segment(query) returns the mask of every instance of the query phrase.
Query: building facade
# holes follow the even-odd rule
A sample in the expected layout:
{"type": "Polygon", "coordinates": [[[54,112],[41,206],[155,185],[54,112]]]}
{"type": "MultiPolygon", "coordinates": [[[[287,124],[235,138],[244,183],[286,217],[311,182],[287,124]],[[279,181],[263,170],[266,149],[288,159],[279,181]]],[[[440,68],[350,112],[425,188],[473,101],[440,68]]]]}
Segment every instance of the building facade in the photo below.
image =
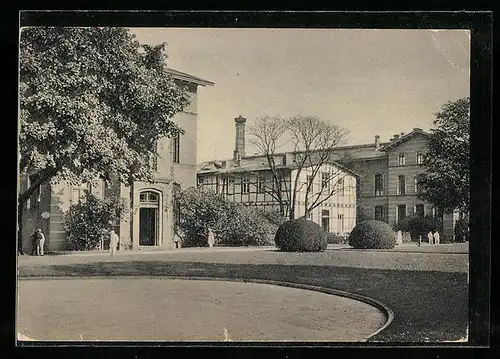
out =
{"type": "MultiPolygon", "coordinates": [[[[118,195],[130,203],[129,215],[114,228],[120,238],[120,245],[125,249],[151,247],[173,248],[175,214],[173,200],[173,191],[177,188],[196,186],[197,159],[196,155],[198,122],[197,107],[198,86],[212,86],[214,83],[189,74],[171,69],[167,70],[179,86],[186,89],[186,95],[190,100],[190,104],[181,112],[175,115],[172,120],[183,128],[186,133],[175,138],[163,138],[158,141],[157,146],[158,157],[153,163],[155,183],[136,181],[129,187],[115,181],[108,185],[99,180],[77,186],[63,181],[54,186],[48,184],[41,186],[31,197],[23,211],[22,226],[23,251],[30,251],[30,235],[35,227],[41,228],[46,237],[45,249],[49,251],[65,250],[64,214],[72,204],[84,199],[87,194],[91,193],[100,198],[112,195],[118,195]]],[[[30,176],[20,176],[20,188],[29,188],[30,176]]]]}
{"type": "MultiPolygon", "coordinates": [[[[349,220],[347,226],[336,225],[333,231],[348,232],[355,226],[356,218],[382,220],[393,227],[406,216],[415,215],[423,216],[436,215],[436,211],[433,205],[417,198],[420,190],[419,176],[426,170],[422,165],[430,134],[419,128],[414,128],[410,133],[397,133],[388,141],[382,143],[376,134],[373,143],[358,145],[337,147],[330,152],[331,163],[337,163],[347,158],[351,176],[348,186],[357,186],[356,191],[345,200],[340,198],[332,198],[331,208],[355,208],[352,212],[344,213],[332,211],[329,219],[341,221],[342,215],[349,220]]],[[[247,156],[242,155],[241,146],[242,141],[241,135],[245,130],[240,117],[236,119],[236,145],[233,160],[213,161],[202,163],[198,172],[198,185],[211,185],[223,178],[225,173],[238,174],[239,178],[245,178],[255,171],[255,163],[261,166],[260,173],[270,172],[265,155],[247,156]]],[[[238,202],[253,204],[254,198],[241,193],[240,187],[235,187],[235,193],[224,193],[229,199],[238,202]]],[[[445,215],[443,219],[444,236],[453,236],[453,225],[456,215],[445,215]]],[[[285,167],[292,157],[292,153],[276,154],[278,163],[285,167]]],[[[322,213],[329,214],[321,207],[311,215],[314,221],[321,224],[322,213]]],[[[269,194],[263,201],[265,206],[277,207],[269,194]]],[[[315,179],[316,185],[321,182],[319,175],[315,179]]],[[[285,172],[284,177],[288,180],[289,176],[285,172]]]]}
{"type": "Polygon", "coordinates": [[[294,202],[294,217],[299,218],[304,216],[321,225],[326,231],[343,235],[348,234],[355,225],[356,213],[356,175],[336,162],[318,163],[316,167],[305,167],[299,172],[291,154],[287,153],[276,155],[274,160],[278,181],[274,177],[266,158],[262,156],[245,156],[244,147],[244,133],[245,119],[241,117],[235,118],[236,132],[236,142],[233,158],[227,160],[206,162],[201,164],[198,173],[198,186],[203,188],[210,189],[231,201],[243,205],[252,206],[279,211],[280,207],[278,197],[280,193],[284,212],[287,217],[294,202]],[[313,170],[319,174],[312,179],[313,170]],[[295,178],[298,178],[296,191],[295,188],[295,178]],[[291,195],[296,192],[295,202],[291,195]],[[306,214],[306,208],[311,210],[306,214]]]}

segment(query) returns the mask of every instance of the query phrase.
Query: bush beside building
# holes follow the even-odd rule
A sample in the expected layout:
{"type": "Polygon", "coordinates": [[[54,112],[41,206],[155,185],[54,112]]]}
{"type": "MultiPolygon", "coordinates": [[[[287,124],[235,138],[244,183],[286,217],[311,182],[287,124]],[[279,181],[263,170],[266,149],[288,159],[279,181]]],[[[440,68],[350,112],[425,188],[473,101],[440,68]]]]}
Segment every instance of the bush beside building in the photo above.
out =
{"type": "Polygon", "coordinates": [[[362,222],[355,226],[351,233],[350,233],[348,242],[351,247],[358,249],[390,249],[394,248],[396,241],[394,233],[390,226],[383,221],[368,220],[362,222]]]}
{"type": "Polygon", "coordinates": [[[303,218],[288,220],[279,227],[275,236],[275,243],[279,250],[290,252],[316,252],[325,251],[327,248],[327,239],[326,234],[321,226],[314,222],[303,218]]]}

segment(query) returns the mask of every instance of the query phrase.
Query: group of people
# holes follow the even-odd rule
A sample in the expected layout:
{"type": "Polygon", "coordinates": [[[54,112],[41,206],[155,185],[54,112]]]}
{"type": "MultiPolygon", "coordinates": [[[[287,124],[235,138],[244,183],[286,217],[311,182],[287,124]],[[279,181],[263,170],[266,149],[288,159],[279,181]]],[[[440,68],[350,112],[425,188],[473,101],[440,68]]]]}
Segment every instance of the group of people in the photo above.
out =
{"type": "Polygon", "coordinates": [[[30,238],[31,238],[32,250],[32,255],[41,256],[45,255],[44,254],[44,248],[45,238],[40,228],[35,228],[35,229],[30,238]]]}
{"type": "Polygon", "coordinates": [[[428,240],[429,244],[439,244],[440,242],[440,238],[439,233],[436,229],[433,234],[432,231],[429,231],[428,236],[428,240]]]}
{"type": "MultiPolygon", "coordinates": [[[[435,244],[439,244],[440,242],[440,236],[438,231],[436,230],[435,229],[433,234],[432,230],[428,232],[427,238],[428,236],[428,242],[430,245],[435,244]]],[[[419,240],[417,244],[420,246],[422,242],[422,236],[419,236],[419,240]]]]}

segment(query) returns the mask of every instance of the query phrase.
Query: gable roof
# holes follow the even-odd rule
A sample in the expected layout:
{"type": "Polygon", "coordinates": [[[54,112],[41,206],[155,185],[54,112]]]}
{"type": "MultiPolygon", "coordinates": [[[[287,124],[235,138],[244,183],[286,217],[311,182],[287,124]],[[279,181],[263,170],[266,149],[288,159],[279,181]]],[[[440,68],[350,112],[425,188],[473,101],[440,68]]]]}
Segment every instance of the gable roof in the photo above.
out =
{"type": "Polygon", "coordinates": [[[213,86],[215,83],[187,73],[176,70],[167,67],[166,72],[168,73],[175,79],[176,79],[188,82],[193,83],[204,86],[213,86]]]}
{"type": "Polygon", "coordinates": [[[415,136],[418,134],[424,135],[424,136],[428,137],[431,135],[419,128],[414,128],[411,132],[401,137],[390,142],[385,144],[386,145],[381,146],[380,151],[387,151],[397,146],[415,136]]]}

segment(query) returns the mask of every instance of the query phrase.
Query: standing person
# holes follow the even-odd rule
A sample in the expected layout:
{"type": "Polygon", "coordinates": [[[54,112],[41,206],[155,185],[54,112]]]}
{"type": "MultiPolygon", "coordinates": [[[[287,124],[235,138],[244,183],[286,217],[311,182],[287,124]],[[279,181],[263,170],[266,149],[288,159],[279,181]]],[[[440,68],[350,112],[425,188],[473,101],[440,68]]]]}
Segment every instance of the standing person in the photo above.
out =
{"type": "Polygon", "coordinates": [[[109,234],[110,235],[110,239],[109,248],[111,256],[114,256],[116,252],[116,248],[118,243],[118,237],[114,230],[111,230],[109,234]]]}
{"type": "Polygon", "coordinates": [[[440,236],[438,231],[436,229],[433,236],[434,240],[435,245],[436,244],[439,244],[440,242],[440,236]]]}
{"type": "Polygon", "coordinates": [[[214,238],[214,234],[211,228],[209,226],[208,229],[208,244],[211,249],[214,245],[215,240],[214,238]]]}
{"type": "Polygon", "coordinates": [[[396,243],[399,245],[403,243],[402,231],[400,229],[397,233],[397,236],[396,243]]]}
{"type": "Polygon", "coordinates": [[[31,246],[32,250],[31,251],[31,255],[35,256],[36,254],[37,256],[37,234],[38,228],[35,228],[33,232],[30,236],[31,246]]]}
{"type": "Polygon", "coordinates": [[[433,244],[433,234],[431,230],[428,234],[428,238],[429,244],[433,244]]]}
{"type": "Polygon", "coordinates": [[[38,228],[36,234],[36,255],[44,256],[44,246],[45,238],[40,228],[38,228]]]}

